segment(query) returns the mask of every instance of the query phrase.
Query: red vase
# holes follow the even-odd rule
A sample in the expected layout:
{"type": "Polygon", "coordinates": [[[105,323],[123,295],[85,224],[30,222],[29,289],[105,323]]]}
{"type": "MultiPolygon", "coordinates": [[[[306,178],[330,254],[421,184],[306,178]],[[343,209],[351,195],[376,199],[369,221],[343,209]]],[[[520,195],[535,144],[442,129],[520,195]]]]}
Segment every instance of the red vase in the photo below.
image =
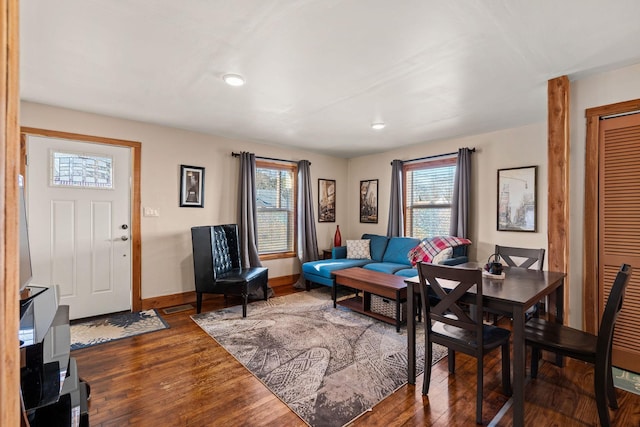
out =
{"type": "Polygon", "coordinates": [[[341,246],[341,235],[339,227],[339,225],[338,224],[334,238],[334,247],[338,247],[341,246]]]}

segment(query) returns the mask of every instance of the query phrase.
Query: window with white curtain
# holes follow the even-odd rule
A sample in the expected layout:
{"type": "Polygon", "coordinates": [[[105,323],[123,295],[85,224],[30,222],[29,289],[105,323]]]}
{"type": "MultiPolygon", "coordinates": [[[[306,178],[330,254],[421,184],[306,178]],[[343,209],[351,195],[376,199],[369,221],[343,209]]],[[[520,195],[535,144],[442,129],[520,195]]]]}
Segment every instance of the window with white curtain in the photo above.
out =
{"type": "Polygon", "coordinates": [[[409,163],[403,165],[403,173],[405,221],[405,235],[420,238],[430,237],[449,234],[451,212],[456,164],[456,156],[448,158],[441,158],[409,163]]]}
{"type": "Polygon", "coordinates": [[[296,249],[296,184],[297,166],[293,164],[281,164],[256,160],[256,190],[257,224],[258,233],[257,240],[258,252],[261,257],[270,255],[274,257],[295,255],[296,249]]]}

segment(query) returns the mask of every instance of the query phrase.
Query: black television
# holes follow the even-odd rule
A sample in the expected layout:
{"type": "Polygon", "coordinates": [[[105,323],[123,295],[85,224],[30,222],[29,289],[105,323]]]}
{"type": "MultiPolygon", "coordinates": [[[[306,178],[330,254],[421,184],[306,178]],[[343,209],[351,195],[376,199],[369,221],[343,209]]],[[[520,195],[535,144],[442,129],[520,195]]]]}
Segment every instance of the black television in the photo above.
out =
{"type": "Polygon", "coordinates": [[[22,292],[30,282],[32,278],[32,270],[30,249],[28,233],[26,206],[24,182],[24,177],[21,175],[18,176],[19,188],[19,262],[19,280],[20,292],[22,292]]]}

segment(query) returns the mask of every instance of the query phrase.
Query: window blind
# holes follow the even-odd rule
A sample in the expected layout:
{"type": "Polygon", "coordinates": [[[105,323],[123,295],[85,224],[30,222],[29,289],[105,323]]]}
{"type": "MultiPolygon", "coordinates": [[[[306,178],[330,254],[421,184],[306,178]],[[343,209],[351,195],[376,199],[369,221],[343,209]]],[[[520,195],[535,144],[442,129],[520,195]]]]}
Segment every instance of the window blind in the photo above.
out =
{"type": "Polygon", "coordinates": [[[275,167],[270,167],[258,166],[256,170],[256,204],[257,208],[258,248],[259,254],[290,252],[294,251],[295,219],[294,171],[291,166],[275,167]]]}
{"type": "Polygon", "coordinates": [[[455,159],[445,161],[425,162],[411,165],[405,169],[405,233],[410,236],[423,238],[449,234],[449,230],[455,173],[455,159]]]}

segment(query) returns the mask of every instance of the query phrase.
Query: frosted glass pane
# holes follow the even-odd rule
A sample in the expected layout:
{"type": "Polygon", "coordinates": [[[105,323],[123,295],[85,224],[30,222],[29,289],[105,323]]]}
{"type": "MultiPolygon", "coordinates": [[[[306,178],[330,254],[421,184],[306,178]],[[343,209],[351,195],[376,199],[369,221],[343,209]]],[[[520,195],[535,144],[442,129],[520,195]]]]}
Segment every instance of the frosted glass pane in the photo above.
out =
{"type": "Polygon", "coordinates": [[[51,185],[63,187],[76,187],[109,189],[113,189],[113,160],[111,157],[94,155],[52,151],[51,156],[51,185]]]}

